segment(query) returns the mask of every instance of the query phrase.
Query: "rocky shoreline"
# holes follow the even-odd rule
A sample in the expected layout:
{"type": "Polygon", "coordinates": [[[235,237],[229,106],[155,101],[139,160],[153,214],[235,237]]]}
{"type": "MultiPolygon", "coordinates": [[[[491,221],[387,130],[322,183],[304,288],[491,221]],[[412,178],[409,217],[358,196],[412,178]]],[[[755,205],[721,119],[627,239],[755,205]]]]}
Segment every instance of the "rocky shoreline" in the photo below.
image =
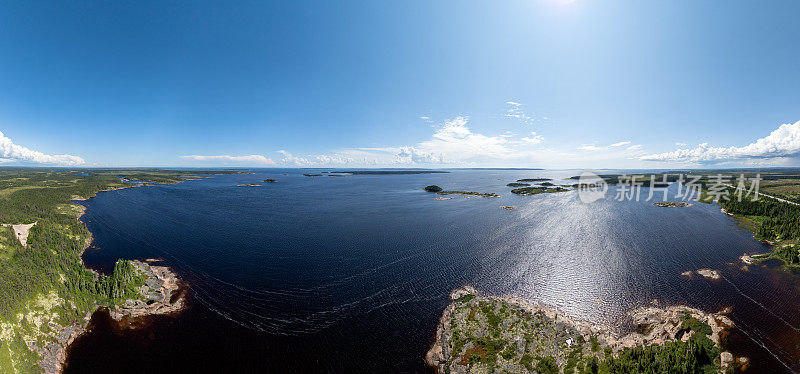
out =
{"type": "MultiPolygon", "coordinates": [[[[127,299],[122,306],[116,306],[109,310],[111,317],[117,321],[130,320],[146,316],[159,315],[166,315],[180,312],[185,306],[184,295],[178,276],[167,267],[155,265],[159,260],[150,259],[142,261],[130,261],[145,278],[145,284],[137,289],[139,293],[139,299],[127,299]]],[[[39,347],[34,343],[28,346],[30,350],[38,353],[41,357],[40,367],[44,373],[62,373],[66,359],[66,351],[70,344],[85,332],[93,313],[104,306],[96,305],[94,311],[87,313],[82,320],[60,329],[55,337],[55,341],[48,344],[44,347],[39,347]]]]}
{"type": "MultiPolygon", "coordinates": [[[[130,261],[134,266],[145,278],[145,284],[137,289],[139,293],[139,298],[126,300],[121,306],[118,305],[109,310],[110,317],[119,322],[125,320],[130,322],[134,319],[146,316],[157,315],[167,315],[180,312],[185,306],[183,287],[177,275],[169,267],[157,265],[162,260],[154,259],[147,259],[142,261],[130,261]]],[[[92,311],[87,312],[85,316],[78,322],[59,328],[60,326],[50,326],[57,330],[53,341],[41,348],[35,343],[27,345],[30,350],[39,354],[41,358],[40,365],[43,373],[62,373],[67,358],[66,353],[68,347],[79,337],[85,333],[94,312],[106,306],[95,305],[92,311]]],[[[90,247],[93,240],[93,235],[90,231],[81,255],[90,247]]],[[[80,220],[86,212],[86,206],[77,204],[81,210],[75,219],[80,220]]],[[[86,198],[78,196],[72,196],[71,201],[85,201],[93,197],[86,198]]],[[[62,299],[62,303],[70,303],[74,309],[74,304],[62,299]]],[[[121,188],[132,188],[127,186],[121,188]]]]}
{"type": "Polygon", "coordinates": [[[426,363],[441,373],[489,372],[496,369],[505,372],[541,372],[545,366],[566,372],[565,367],[578,369],[618,355],[624,350],[651,345],[662,345],[672,342],[686,342],[691,339],[708,338],[713,344],[716,353],[712,360],[721,371],[731,365],[746,362],[747,358],[740,358],[737,363],[729,352],[719,352],[720,344],[726,330],[733,327],[733,323],[724,313],[708,313],[687,306],[653,307],[638,308],[628,313],[635,331],[621,336],[608,327],[574,319],[558,310],[517,298],[481,296],[477,290],[468,285],[452,292],[450,296],[452,301],[441,316],[433,345],[427,353],[425,359],[426,363]]]}

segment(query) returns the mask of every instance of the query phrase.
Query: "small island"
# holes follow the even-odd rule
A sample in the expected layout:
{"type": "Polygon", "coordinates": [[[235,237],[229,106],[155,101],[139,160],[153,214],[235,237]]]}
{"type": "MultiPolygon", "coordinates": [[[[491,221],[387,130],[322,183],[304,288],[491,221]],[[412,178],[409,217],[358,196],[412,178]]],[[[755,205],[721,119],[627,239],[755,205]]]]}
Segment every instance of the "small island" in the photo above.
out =
{"type": "Polygon", "coordinates": [[[274,179],[266,179],[262,181],[268,183],[274,183],[278,181],[274,179]]]}
{"type": "Polygon", "coordinates": [[[310,177],[320,177],[324,175],[320,174],[303,174],[303,176],[310,177]]]}
{"type": "Polygon", "coordinates": [[[436,193],[446,195],[463,195],[467,197],[471,196],[488,197],[499,197],[499,195],[495,193],[485,193],[469,191],[441,191],[436,193]]]}
{"type": "Polygon", "coordinates": [[[505,186],[510,187],[526,187],[531,185],[529,183],[525,183],[511,182],[513,183],[509,183],[505,186]]]}
{"type": "Polygon", "coordinates": [[[440,187],[436,185],[430,185],[425,187],[424,186],[424,190],[428,192],[440,192],[444,190],[440,187]]]}
{"type": "Polygon", "coordinates": [[[548,178],[526,178],[524,179],[520,179],[516,181],[518,182],[539,182],[552,181],[552,179],[548,178]]]}
{"type": "Polygon", "coordinates": [[[520,195],[535,195],[544,193],[548,193],[565,192],[571,190],[561,187],[541,187],[535,186],[537,187],[528,187],[518,188],[511,190],[512,193],[520,195]]]}
{"type": "Polygon", "coordinates": [[[644,307],[629,312],[635,331],[619,338],[608,327],[575,320],[557,310],[511,297],[495,297],[481,296],[473,287],[467,286],[452,292],[451,301],[441,317],[433,346],[426,355],[426,362],[440,373],[489,373],[493,372],[534,373],[590,373],[675,372],[677,367],[686,372],[722,372],[733,366],[734,358],[730,352],[722,352],[720,340],[726,330],[733,327],[733,322],[722,313],[712,314],[684,306],[675,306],[666,308],[644,307]]]}
{"type": "MultiPolygon", "coordinates": [[[[435,193],[442,195],[462,195],[466,197],[474,196],[487,197],[499,197],[499,195],[495,193],[486,193],[467,191],[445,191],[440,187],[436,185],[430,185],[423,188],[425,191],[435,193]]],[[[437,200],[441,200],[438,197],[437,200]]]]}
{"type": "Polygon", "coordinates": [[[544,182],[539,184],[541,185],[539,186],[556,186],[553,183],[549,182],[544,182]]]}
{"type": "Polygon", "coordinates": [[[500,206],[501,209],[508,210],[515,210],[517,209],[516,206],[500,206]]]}
{"type": "Polygon", "coordinates": [[[653,203],[652,205],[660,207],[688,207],[692,205],[692,204],[685,202],[656,202],[658,203],[653,203]]]}

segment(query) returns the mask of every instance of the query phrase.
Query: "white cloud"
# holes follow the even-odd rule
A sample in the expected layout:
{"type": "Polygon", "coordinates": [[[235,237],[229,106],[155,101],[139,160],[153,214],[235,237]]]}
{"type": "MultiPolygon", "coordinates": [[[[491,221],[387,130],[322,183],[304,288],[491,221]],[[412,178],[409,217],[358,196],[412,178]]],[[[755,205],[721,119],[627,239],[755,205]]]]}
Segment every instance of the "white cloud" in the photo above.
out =
{"type": "Polygon", "coordinates": [[[506,104],[512,106],[507,110],[504,115],[506,117],[519,119],[521,121],[526,124],[532,124],[535,120],[534,118],[523,111],[522,108],[523,104],[517,102],[511,101],[507,101],[506,104]]]}
{"type": "Polygon", "coordinates": [[[401,159],[405,159],[410,155],[416,155],[410,159],[436,160],[440,163],[458,163],[472,161],[481,158],[508,159],[515,152],[509,148],[510,139],[504,136],[488,136],[473,132],[467,127],[468,117],[461,116],[447,121],[432,135],[432,139],[421,142],[413,147],[413,151],[408,149],[398,154],[401,159]]]}
{"type": "Polygon", "coordinates": [[[676,142],[675,145],[676,146],[682,147],[687,145],[686,143],[678,142],[676,142]]]}
{"type": "Polygon", "coordinates": [[[641,156],[640,160],[691,163],[710,163],[734,160],[778,158],[800,155],[800,121],[793,124],[784,124],[765,137],[743,147],[712,147],[707,143],[703,143],[692,149],[678,149],[674,151],[641,156]]]}
{"type": "Polygon", "coordinates": [[[220,155],[184,155],[179,157],[188,160],[207,162],[236,162],[256,164],[267,165],[277,165],[273,160],[262,155],[246,155],[242,156],[220,155]]]}
{"type": "Polygon", "coordinates": [[[284,164],[290,165],[292,164],[300,166],[306,166],[309,161],[304,158],[299,158],[294,156],[289,152],[284,150],[280,150],[277,152],[285,156],[281,159],[281,163],[284,164]]]}
{"type": "Polygon", "coordinates": [[[442,164],[446,162],[443,154],[438,154],[421,150],[413,146],[407,146],[405,147],[401,147],[395,156],[395,163],[400,164],[442,164]]]}
{"type": "MultiPolygon", "coordinates": [[[[365,165],[374,164],[375,162],[366,156],[371,154],[368,149],[351,149],[329,154],[305,155],[301,157],[294,156],[293,154],[285,150],[277,151],[284,157],[279,161],[283,165],[289,166],[310,167],[335,166],[344,166],[356,164],[363,164],[365,165]]],[[[373,150],[377,151],[381,148],[374,148],[373,150]]]]}
{"type": "Polygon", "coordinates": [[[542,152],[533,148],[544,141],[543,136],[531,131],[530,136],[520,137],[509,132],[490,136],[474,132],[468,127],[469,117],[461,116],[446,121],[437,127],[429,139],[412,144],[382,147],[367,147],[342,149],[329,154],[296,156],[284,150],[278,152],[283,156],[279,163],[289,166],[314,167],[339,166],[399,166],[403,165],[414,166],[436,166],[451,165],[474,166],[497,161],[522,160],[529,162],[534,155],[542,152]]]}
{"type": "MultiPolygon", "coordinates": [[[[598,151],[609,150],[613,148],[616,148],[631,144],[631,141],[622,141],[604,146],[598,146],[594,145],[584,144],[578,147],[579,150],[588,151],[598,151]]],[[[641,148],[641,145],[633,145],[626,148],[632,150],[636,150],[641,148]]]]}
{"type": "Polygon", "coordinates": [[[0,158],[2,158],[4,163],[11,162],[21,162],[43,164],[48,164],[70,166],[83,164],[86,162],[80,157],[66,154],[62,155],[49,155],[15,144],[0,131],[0,158]]]}
{"type": "Polygon", "coordinates": [[[531,132],[531,136],[529,137],[524,137],[520,139],[523,142],[530,144],[539,144],[543,142],[544,138],[542,135],[537,135],[536,132],[531,132]]]}

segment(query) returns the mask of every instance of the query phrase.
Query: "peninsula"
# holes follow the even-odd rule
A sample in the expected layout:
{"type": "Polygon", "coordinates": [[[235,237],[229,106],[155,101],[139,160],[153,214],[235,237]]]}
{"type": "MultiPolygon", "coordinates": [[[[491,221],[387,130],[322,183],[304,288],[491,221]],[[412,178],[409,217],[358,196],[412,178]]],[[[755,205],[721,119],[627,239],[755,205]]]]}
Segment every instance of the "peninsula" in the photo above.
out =
{"type": "Polygon", "coordinates": [[[94,169],[90,171],[29,168],[0,170],[0,224],[0,275],[0,373],[59,372],[65,359],[64,348],[83,332],[92,313],[99,308],[109,308],[116,319],[126,315],[134,317],[154,313],[171,313],[181,309],[182,301],[171,297],[179,292],[179,283],[174,273],[152,261],[118,261],[110,274],[102,274],[85,268],[80,256],[92,241],[91,234],[80,220],[85,208],[75,202],[87,199],[102,191],[136,187],[125,180],[146,180],[153,184],[172,184],[197,178],[197,174],[231,174],[237,171],[187,172],[147,169],[124,170],[116,169],[94,169]],[[29,230],[25,238],[14,231],[24,227],[29,230]]]}
{"type": "Polygon", "coordinates": [[[620,337],[606,327],[572,319],[559,311],[512,297],[496,297],[482,296],[472,287],[467,286],[452,292],[451,297],[452,303],[446,308],[440,320],[433,345],[426,356],[426,362],[440,373],[480,373],[497,372],[530,373],[598,373],[660,372],[681,373],[716,372],[733,366],[736,361],[730,353],[721,351],[721,333],[733,326],[733,322],[724,314],[709,314],[693,308],[678,306],[663,309],[652,307],[637,309],[629,313],[637,331],[620,337]]]}

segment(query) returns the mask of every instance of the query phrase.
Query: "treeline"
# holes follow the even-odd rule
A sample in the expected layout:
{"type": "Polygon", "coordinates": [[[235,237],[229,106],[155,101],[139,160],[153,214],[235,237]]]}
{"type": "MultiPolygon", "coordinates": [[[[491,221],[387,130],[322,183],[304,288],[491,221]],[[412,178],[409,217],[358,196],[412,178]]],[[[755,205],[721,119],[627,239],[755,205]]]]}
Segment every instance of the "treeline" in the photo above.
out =
{"type": "Polygon", "coordinates": [[[131,185],[122,183],[119,178],[132,176],[138,179],[152,180],[165,183],[180,181],[186,172],[161,171],[150,173],[144,170],[125,171],[121,170],[95,171],[65,171],[34,169],[1,169],[0,174],[0,223],[11,224],[36,223],[30,231],[27,246],[23,247],[9,227],[0,227],[0,319],[11,320],[14,314],[19,312],[27,302],[39,295],[56,291],[61,296],[79,306],[88,308],[95,304],[111,304],[136,295],[136,289],[144,280],[139,277],[132,264],[126,261],[119,261],[110,275],[97,274],[85,268],[79,256],[89,240],[90,234],[84,225],[76,219],[75,211],[64,207],[69,207],[70,199],[76,196],[87,198],[100,191],[131,185]]]}
{"type": "Polygon", "coordinates": [[[758,226],[756,234],[760,238],[770,240],[783,240],[800,238],[800,206],[781,202],[768,198],[761,197],[758,201],[753,201],[748,197],[740,200],[735,197],[728,200],[722,200],[718,203],[728,212],[736,215],[747,216],[758,216],[758,226]]]}
{"type": "Polygon", "coordinates": [[[720,355],[720,351],[708,336],[713,333],[711,327],[707,324],[695,318],[690,318],[686,316],[683,321],[675,341],[670,341],[660,345],[653,344],[624,349],[615,357],[606,351],[606,358],[600,364],[590,363],[589,372],[598,373],[718,373],[716,360],[720,355]],[[684,335],[693,331],[687,342],[681,339],[684,335]]]}
{"type": "Polygon", "coordinates": [[[714,363],[714,358],[719,356],[718,349],[705,347],[693,339],[686,342],[678,341],[668,342],[661,345],[639,346],[621,351],[617,357],[610,357],[598,365],[589,368],[588,372],[599,373],[717,373],[717,369],[714,363]]]}
{"type": "Polygon", "coordinates": [[[110,276],[97,275],[87,271],[83,271],[78,277],[71,277],[65,286],[67,292],[71,294],[87,294],[95,296],[103,301],[113,302],[138,296],[136,288],[144,285],[145,280],[144,276],[139,273],[131,262],[126,260],[119,260],[110,276]]]}

